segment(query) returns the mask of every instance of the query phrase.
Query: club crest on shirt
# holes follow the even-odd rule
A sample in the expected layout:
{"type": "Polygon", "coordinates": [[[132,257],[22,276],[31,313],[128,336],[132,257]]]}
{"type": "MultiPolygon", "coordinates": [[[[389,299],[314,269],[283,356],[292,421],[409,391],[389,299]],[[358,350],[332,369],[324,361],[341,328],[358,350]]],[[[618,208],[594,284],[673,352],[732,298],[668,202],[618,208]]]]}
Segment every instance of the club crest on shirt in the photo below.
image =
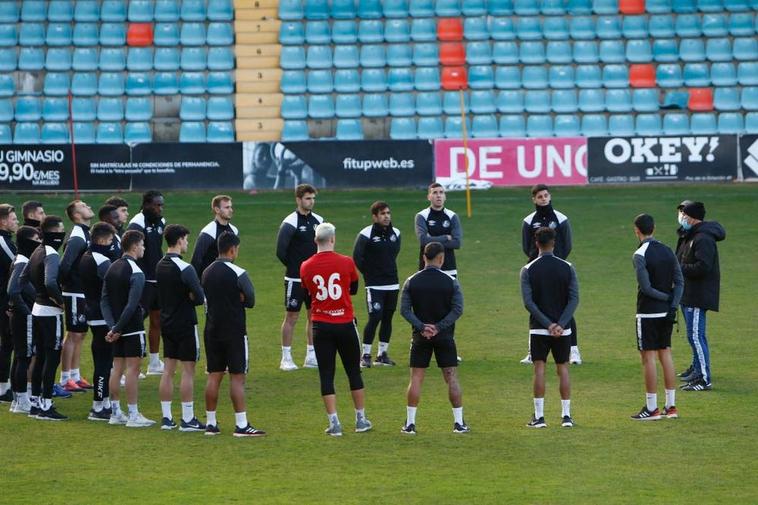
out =
{"type": "Polygon", "coordinates": [[[381,309],[381,304],[378,302],[374,302],[373,305],[373,309],[377,311],[381,309]]]}
{"type": "Polygon", "coordinates": [[[390,241],[392,242],[396,242],[397,240],[397,236],[393,234],[393,235],[390,236],[390,241]]]}
{"type": "Polygon", "coordinates": [[[289,304],[292,307],[296,307],[298,303],[296,299],[290,299],[289,304]]]}
{"type": "Polygon", "coordinates": [[[298,228],[298,230],[301,232],[306,232],[307,230],[307,226],[303,225],[298,228]]]}
{"type": "Polygon", "coordinates": [[[449,228],[451,225],[450,221],[448,220],[444,220],[442,224],[443,228],[449,228]]]}

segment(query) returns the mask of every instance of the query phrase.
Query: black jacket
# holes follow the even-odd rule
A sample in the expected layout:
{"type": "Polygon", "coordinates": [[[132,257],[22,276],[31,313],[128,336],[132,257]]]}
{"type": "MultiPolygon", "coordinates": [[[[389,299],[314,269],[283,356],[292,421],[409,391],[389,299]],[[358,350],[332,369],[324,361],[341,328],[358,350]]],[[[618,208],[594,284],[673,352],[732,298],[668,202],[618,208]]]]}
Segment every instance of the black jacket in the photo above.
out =
{"type": "Polygon", "coordinates": [[[395,289],[399,289],[397,265],[396,260],[400,250],[400,230],[391,226],[385,227],[378,224],[374,224],[364,228],[358,235],[354,244],[353,259],[359,271],[363,274],[366,287],[370,288],[380,286],[386,287],[391,286],[395,289]]]}
{"type": "Polygon", "coordinates": [[[726,233],[723,227],[715,221],[704,221],[692,227],[686,234],[677,251],[677,255],[684,278],[684,291],[681,302],[683,306],[696,307],[707,310],[719,311],[720,272],[718,251],[716,243],[725,239],[726,233]]]}

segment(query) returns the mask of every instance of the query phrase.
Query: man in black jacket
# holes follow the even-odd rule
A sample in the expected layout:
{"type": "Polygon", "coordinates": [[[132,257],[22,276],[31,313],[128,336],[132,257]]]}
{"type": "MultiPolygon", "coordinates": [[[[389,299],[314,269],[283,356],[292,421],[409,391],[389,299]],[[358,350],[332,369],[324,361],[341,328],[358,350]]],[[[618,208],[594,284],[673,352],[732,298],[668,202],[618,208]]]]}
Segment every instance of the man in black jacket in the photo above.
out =
{"type": "Polygon", "coordinates": [[[710,353],[706,333],[706,310],[718,311],[719,306],[720,273],[718,251],[716,242],[724,240],[726,235],[724,228],[715,221],[704,221],[705,213],[704,203],[698,202],[691,202],[683,208],[681,226],[686,233],[677,251],[677,255],[684,278],[684,291],[681,302],[687,330],[687,337],[693,351],[692,372],[681,378],[687,383],[681,389],[689,391],[702,391],[711,389],[710,353]]]}
{"type": "Polygon", "coordinates": [[[230,223],[234,213],[231,196],[226,195],[217,195],[212,198],[211,207],[214,214],[214,219],[202,229],[197,239],[191,261],[190,263],[200,279],[203,272],[218,256],[217,239],[224,231],[230,231],[239,236],[238,228],[230,223]]]}
{"type": "Polygon", "coordinates": [[[0,204],[0,211],[0,403],[10,403],[13,397],[9,380],[13,348],[9,322],[7,288],[11,265],[16,255],[16,247],[12,239],[18,228],[18,219],[14,207],[8,204],[0,204]]]}
{"type": "Polygon", "coordinates": [[[371,207],[373,225],[365,227],[357,236],[354,247],[353,258],[357,268],[363,274],[366,291],[368,314],[368,320],[363,332],[363,352],[360,365],[365,368],[371,367],[371,349],[377,327],[379,327],[379,345],[374,365],[394,366],[395,362],[388,357],[388,350],[392,329],[392,319],[396,309],[399,289],[396,259],[400,250],[400,231],[392,226],[390,206],[385,202],[377,201],[371,207]]]}

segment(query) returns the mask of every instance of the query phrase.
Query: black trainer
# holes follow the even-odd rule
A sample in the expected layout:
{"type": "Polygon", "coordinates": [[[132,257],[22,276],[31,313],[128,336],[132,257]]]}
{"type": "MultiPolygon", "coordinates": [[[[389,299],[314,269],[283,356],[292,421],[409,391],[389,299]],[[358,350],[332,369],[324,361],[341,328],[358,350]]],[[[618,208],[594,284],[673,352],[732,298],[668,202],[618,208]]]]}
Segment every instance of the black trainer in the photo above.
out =
{"type": "Polygon", "coordinates": [[[183,420],[181,421],[179,431],[184,432],[201,432],[206,431],[206,425],[201,422],[195,417],[191,421],[187,422],[183,420]]]}
{"type": "Polygon", "coordinates": [[[360,364],[361,368],[370,368],[372,363],[371,362],[371,358],[370,354],[363,354],[361,358],[361,360],[360,364]]]}
{"type": "Polygon", "coordinates": [[[693,370],[690,374],[679,377],[681,381],[687,383],[692,382],[698,380],[701,376],[698,372],[693,370]]]}
{"type": "Polygon", "coordinates": [[[161,430],[167,430],[165,431],[176,429],[177,425],[173,419],[170,419],[166,417],[162,417],[160,429],[161,427],[161,430]]]}
{"type": "Polygon", "coordinates": [[[249,424],[243,428],[235,427],[235,430],[233,434],[234,437],[256,437],[265,436],[267,432],[255,428],[249,424]]]}
{"type": "Polygon", "coordinates": [[[394,366],[397,364],[391,359],[390,359],[387,353],[383,352],[376,357],[373,364],[379,366],[394,366]]]}
{"type": "Polygon", "coordinates": [[[694,369],[693,366],[690,365],[687,369],[677,374],[678,377],[684,377],[689,375],[693,373],[694,369]]]}
{"type": "Polygon", "coordinates": [[[632,420],[641,421],[649,421],[660,420],[661,418],[660,410],[657,408],[652,411],[648,410],[646,406],[645,405],[637,414],[630,416],[632,420]]]}
{"type": "Polygon", "coordinates": [[[91,409],[89,412],[87,419],[93,421],[100,421],[109,422],[111,413],[106,411],[106,409],[102,409],[98,411],[91,409]]]}
{"type": "Polygon", "coordinates": [[[562,417],[562,419],[561,426],[570,428],[574,426],[574,422],[572,418],[567,415],[562,417]]]}
{"type": "Polygon", "coordinates": [[[221,433],[219,428],[218,425],[208,424],[206,427],[205,431],[205,435],[209,436],[213,436],[218,435],[221,433]]]}
{"type": "Polygon", "coordinates": [[[412,424],[404,425],[401,430],[401,433],[409,435],[415,435],[416,433],[416,429],[415,424],[411,423],[412,424]]]}
{"type": "Polygon", "coordinates": [[[533,417],[532,420],[525,426],[532,428],[543,428],[547,427],[547,425],[544,419],[544,417],[536,418],[533,417]]]}
{"type": "Polygon", "coordinates": [[[36,406],[32,405],[28,414],[28,417],[32,418],[36,418],[39,414],[41,410],[38,406],[36,406]]]}
{"type": "Polygon", "coordinates": [[[11,390],[10,389],[4,393],[6,394],[0,395],[0,403],[12,403],[13,401],[13,395],[11,390]]]}
{"type": "Polygon", "coordinates": [[[464,422],[461,424],[457,423],[454,423],[453,429],[453,433],[457,434],[461,434],[468,433],[471,431],[469,426],[464,422]]]}
{"type": "Polygon", "coordinates": [[[61,421],[68,420],[68,417],[58,412],[53,405],[47,410],[41,410],[39,414],[37,415],[37,419],[47,421],[61,421]]]}
{"type": "Polygon", "coordinates": [[[685,391],[708,391],[712,389],[712,385],[711,382],[706,382],[701,378],[697,380],[684,385],[680,388],[685,391]]]}

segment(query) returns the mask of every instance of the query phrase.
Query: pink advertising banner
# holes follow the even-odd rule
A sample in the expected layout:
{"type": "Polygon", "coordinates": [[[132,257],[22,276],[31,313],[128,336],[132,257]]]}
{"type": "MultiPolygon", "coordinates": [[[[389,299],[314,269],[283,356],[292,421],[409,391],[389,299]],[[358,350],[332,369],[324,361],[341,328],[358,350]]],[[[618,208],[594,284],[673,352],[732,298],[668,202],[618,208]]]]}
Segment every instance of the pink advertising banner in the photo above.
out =
{"type": "MultiPolygon", "coordinates": [[[[483,139],[469,140],[467,153],[469,177],[472,188],[486,188],[492,186],[529,186],[541,183],[552,185],[587,185],[587,142],[585,138],[561,138],[483,139]]],[[[462,140],[445,139],[434,141],[436,181],[451,189],[465,187],[466,175],[466,161],[462,140]]]]}

